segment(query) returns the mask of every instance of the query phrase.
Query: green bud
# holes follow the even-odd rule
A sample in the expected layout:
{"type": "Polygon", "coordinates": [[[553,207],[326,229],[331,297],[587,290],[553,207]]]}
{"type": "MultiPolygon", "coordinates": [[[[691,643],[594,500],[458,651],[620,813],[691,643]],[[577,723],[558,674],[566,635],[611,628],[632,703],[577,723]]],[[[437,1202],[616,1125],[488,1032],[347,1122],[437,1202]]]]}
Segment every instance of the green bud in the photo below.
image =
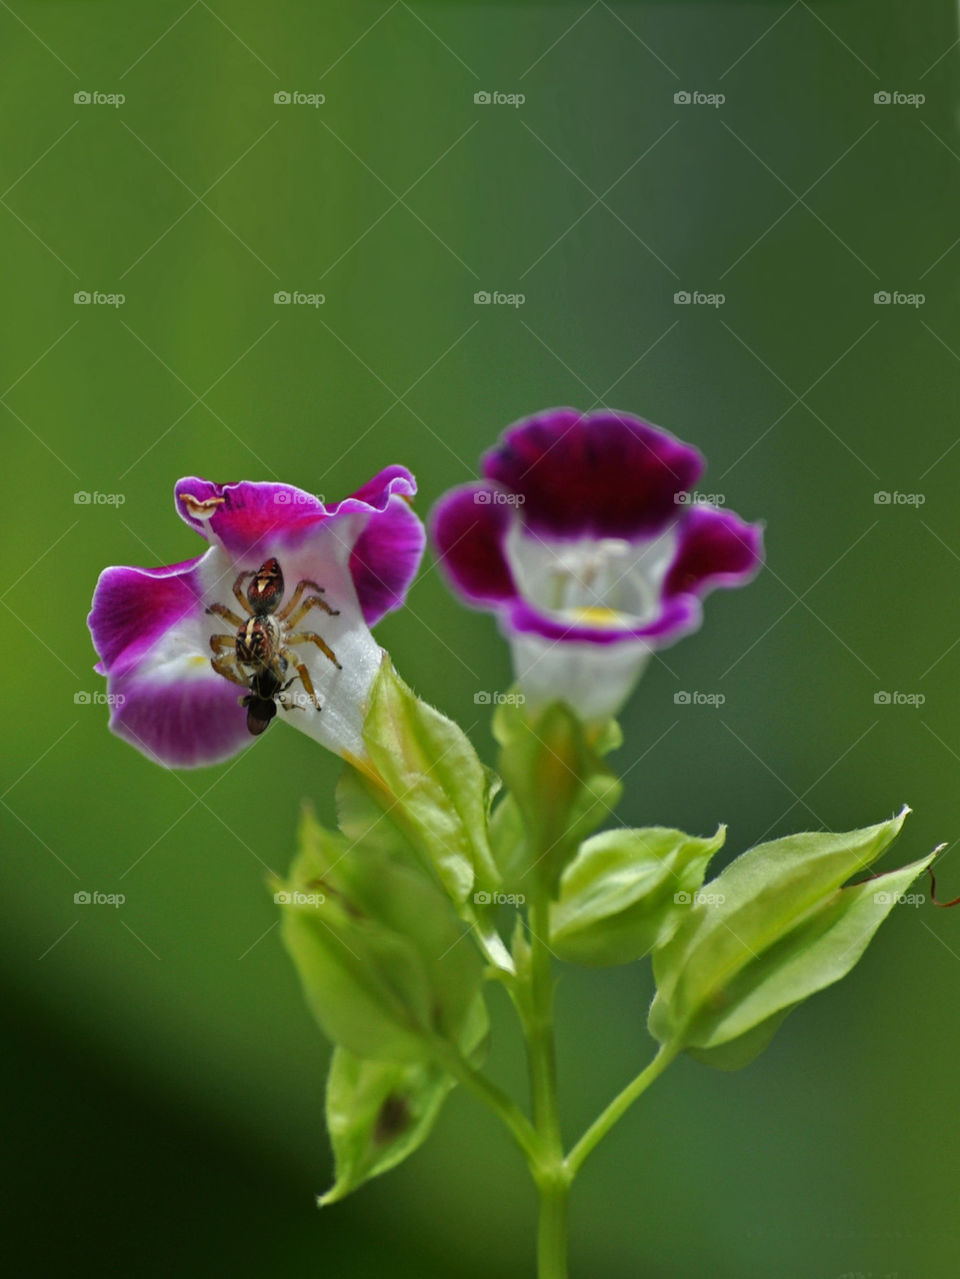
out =
{"type": "Polygon", "coordinates": [[[676,830],[661,828],[609,830],[587,839],[562,875],[558,900],[551,906],[551,947],[561,959],[588,965],[626,964],[665,944],[687,916],[692,895],[701,887],[709,860],[724,842],[725,828],[721,827],[712,839],[695,838],[676,830]]]}
{"type": "Polygon", "coordinates": [[[494,733],[501,746],[500,770],[522,820],[526,840],[515,851],[511,868],[518,881],[532,871],[548,891],[554,893],[561,874],[582,840],[607,817],[619,799],[622,786],[601,757],[620,742],[619,730],[612,720],[601,726],[588,727],[565,704],[556,702],[529,719],[520,706],[501,704],[493,718],[494,733]]]}

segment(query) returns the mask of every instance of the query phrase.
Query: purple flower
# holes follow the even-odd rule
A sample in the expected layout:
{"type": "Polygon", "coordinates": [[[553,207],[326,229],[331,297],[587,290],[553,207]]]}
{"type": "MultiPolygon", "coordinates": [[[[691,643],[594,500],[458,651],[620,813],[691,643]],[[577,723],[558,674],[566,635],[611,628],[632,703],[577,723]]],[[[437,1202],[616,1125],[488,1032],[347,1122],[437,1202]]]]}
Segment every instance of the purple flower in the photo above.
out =
{"type": "Polygon", "coordinates": [[[432,511],[432,536],[450,582],[471,606],[494,611],[511,645],[517,678],[529,701],[539,704],[562,697],[586,719],[602,718],[619,710],[654,648],[666,646],[698,628],[701,620],[700,598],[714,587],[742,585],[756,573],[762,560],[761,528],[690,496],[705,464],[699,452],[651,424],[624,413],[605,410],[587,414],[560,407],[521,421],[506,429],[499,444],[483,457],[483,480],[456,488],[444,496],[432,511]]]}
{"type": "Polygon", "coordinates": [[[409,502],[417,487],[410,472],[391,465],[342,502],[329,506],[316,497],[284,484],[243,482],[221,486],[199,478],[180,479],[175,489],[176,512],[211,544],[202,556],[163,568],[110,567],[99,577],[88,622],[100,661],[95,670],[107,676],[112,730],[159,763],[179,767],[212,764],[238,752],[277,715],[346,758],[364,759],[361,731],[367,698],[383,654],[368,629],[387,612],[400,606],[423,554],[424,531],[409,502]]]}

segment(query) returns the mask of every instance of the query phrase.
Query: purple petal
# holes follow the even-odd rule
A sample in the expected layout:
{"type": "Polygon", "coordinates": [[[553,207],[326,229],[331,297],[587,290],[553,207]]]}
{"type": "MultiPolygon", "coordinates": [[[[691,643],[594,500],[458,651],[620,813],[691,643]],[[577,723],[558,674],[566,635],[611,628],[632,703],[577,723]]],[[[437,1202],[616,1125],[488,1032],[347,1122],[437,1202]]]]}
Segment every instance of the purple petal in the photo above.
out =
{"type": "Polygon", "coordinates": [[[88,623],[100,661],[95,669],[107,676],[111,708],[110,729],[152,758],[172,768],[218,763],[249,743],[245,713],[239,702],[242,690],[213,671],[206,649],[200,559],[156,569],[117,567],[104,570],[98,582],[88,623]]]}
{"type": "Polygon", "coordinates": [[[484,456],[483,474],[522,498],[520,513],[524,523],[541,532],[567,537],[591,535],[632,539],[656,534],[677,517],[676,495],[692,489],[704,466],[699,452],[651,424],[628,414],[610,411],[582,414],[571,408],[559,408],[520,421],[505,431],[500,444],[484,456]]]}
{"type": "Polygon", "coordinates": [[[222,486],[196,477],[188,477],[178,481],[175,487],[176,509],[186,523],[212,541],[217,541],[239,562],[252,564],[267,557],[269,547],[298,545],[321,522],[328,517],[324,504],[315,496],[291,486],[277,483],[241,482],[222,486]]]}
{"type": "Polygon", "coordinates": [[[351,503],[357,503],[383,509],[388,499],[392,496],[412,497],[416,495],[417,489],[415,478],[408,469],[398,464],[392,464],[379,472],[340,503],[328,508],[332,513],[351,503]]]}
{"type": "Polygon", "coordinates": [[[746,582],[759,570],[763,555],[762,526],[747,524],[733,513],[704,505],[691,507],[679,530],[679,543],[676,557],[665,582],[664,599],[690,593],[700,595],[717,586],[737,586],[746,582]]]}
{"type": "Polygon", "coordinates": [[[367,626],[373,626],[386,613],[401,606],[418,569],[424,551],[426,535],[422,523],[404,499],[397,496],[385,508],[372,514],[354,546],[349,563],[350,571],[367,626]]]}
{"type": "Polygon", "coordinates": [[[350,570],[366,622],[371,627],[386,614],[402,605],[422,559],[426,537],[422,522],[412,509],[411,500],[417,491],[415,479],[405,467],[395,464],[380,471],[350,496],[328,510],[332,518],[357,512],[367,515],[366,523],[353,548],[350,560],[350,570]]]}
{"type": "Polygon", "coordinates": [[[327,506],[315,496],[287,484],[244,482],[220,486],[192,476],[176,484],[176,506],[185,521],[212,541],[219,542],[238,563],[253,566],[275,552],[300,547],[323,524],[352,551],[350,565],[365,618],[369,626],[402,603],[422,557],[425,539],[421,523],[408,502],[416,492],[415,480],[406,468],[396,465],[385,468],[343,501],[327,506]]]}
{"type": "Polygon", "coordinates": [[[443,569],[454,585],[470,602],[480,605],[498,603],[515,598],[516,589],[503,547],[514,507],[494,501],[498,491],[490,485],[478,483],[465,485],[452,490],[435,504],[431,517],[431,534],[443,569]]]}
{"type": "Polygon", "coordinates": [[[172,565],[153,569],[127,567],[112,567],[102,571],[95,590],[91,612],[87,619],[95,648],[101,660],[96,668],[101,673],[108,673],[118,665],[129,667],[167,630],[184,617],[203,607],[200,603],[202,588],[196,569],[201,557],[172,565]]]}
{"type": "Polygon", "coordinates": [[[524,634],[537,635],[553,642],[586,643],[602,646],[610,646],[631,641],[643,641],[654,647],[663,647],[696,630],[701,623],[701,611],[698,599],[692,595],[682,595],[665,602],[659,613],[653,620],[634,627],[578,624],[562,617],[545,615],[522,600],[517,600],[500,615],[503,629],[509,634],[524,634]]]}
{"type": "Polygon", "coordinates": [[[246,726],[246,710],[239,704],[244,691],[213,672],[208,660],[203,659],[203,666],[190,678],[159,679],[143,667],[133,669],[109,681],[109,693],[124,700],[111,710],[110,729],[155,761],[169,767],[192,767],[216,764],[232,756],[253,741],[246,726]]]}

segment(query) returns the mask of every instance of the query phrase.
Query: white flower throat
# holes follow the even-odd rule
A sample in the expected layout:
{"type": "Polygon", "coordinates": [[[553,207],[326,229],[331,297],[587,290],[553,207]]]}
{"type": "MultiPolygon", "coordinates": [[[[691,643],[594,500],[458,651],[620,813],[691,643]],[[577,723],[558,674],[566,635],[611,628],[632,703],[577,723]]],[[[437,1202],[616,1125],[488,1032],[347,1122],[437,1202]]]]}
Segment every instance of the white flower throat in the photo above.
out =
{"type": "Polygon", "coordinates": [[[506,537],[507,558],[522,596],[540,610],[584,625],[633,627],[657,615],[663,581],[675,552],[675,535],[672,529],[642,543],[611,537],[585,537],[572,541],[552,542],[529,532],[517,520],[506,537]]]}

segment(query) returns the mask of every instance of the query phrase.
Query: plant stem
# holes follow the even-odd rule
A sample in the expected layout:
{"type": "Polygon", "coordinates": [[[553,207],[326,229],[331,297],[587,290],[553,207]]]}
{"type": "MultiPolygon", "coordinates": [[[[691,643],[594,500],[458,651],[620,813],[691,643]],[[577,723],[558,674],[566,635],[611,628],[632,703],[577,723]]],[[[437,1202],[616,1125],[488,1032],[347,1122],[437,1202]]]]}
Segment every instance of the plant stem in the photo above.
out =
{"type": "Polygon", "coordinates": [[[567,1279],[567,1214],[570,1180],[564,1171],[556,1177],[541,1177],[537,1179],[539,1202],[539,1216],[537,1245],[538,1279],[567,1279]]]}
{"type": "Polygon", "coordinates": [[[678,1054],[680,1048],[671,1044],[664,1044],[652,1061],[615,1097],[587,1130],[571,1151],[566,1160],[570,1178],[576,1175],[586,1158],[625,1113],[630,1106],[660,1075],[678,1054]]]}
{"type": "Polygon", "coordinates": [[[549,925],[547,901],[540,897],[531,904],[529,917],[530,971],[529,999],[526,1003],[525,1027],[530,1070],[534,1123],[539,1143],[539,1158],[531,1167],[539,1194],[538,1279],[567,1279],[567,1209],[571,1177],[564,1159],[557,1101],[557,1082],[553,1014],[553,982],[547,938],[549,925]]]}
{"type": "Polygon", "coordinates": [[[434,1046],[437,1057],[456,1079],[472,1092],[480,1100],[498,1115],[531,1165],[538,1159],[539,1145],[537,1134],[526,1116],[512,1099],[484,1075],[475,1069],[443,1039],[436,1039],[434,1046]]]}

